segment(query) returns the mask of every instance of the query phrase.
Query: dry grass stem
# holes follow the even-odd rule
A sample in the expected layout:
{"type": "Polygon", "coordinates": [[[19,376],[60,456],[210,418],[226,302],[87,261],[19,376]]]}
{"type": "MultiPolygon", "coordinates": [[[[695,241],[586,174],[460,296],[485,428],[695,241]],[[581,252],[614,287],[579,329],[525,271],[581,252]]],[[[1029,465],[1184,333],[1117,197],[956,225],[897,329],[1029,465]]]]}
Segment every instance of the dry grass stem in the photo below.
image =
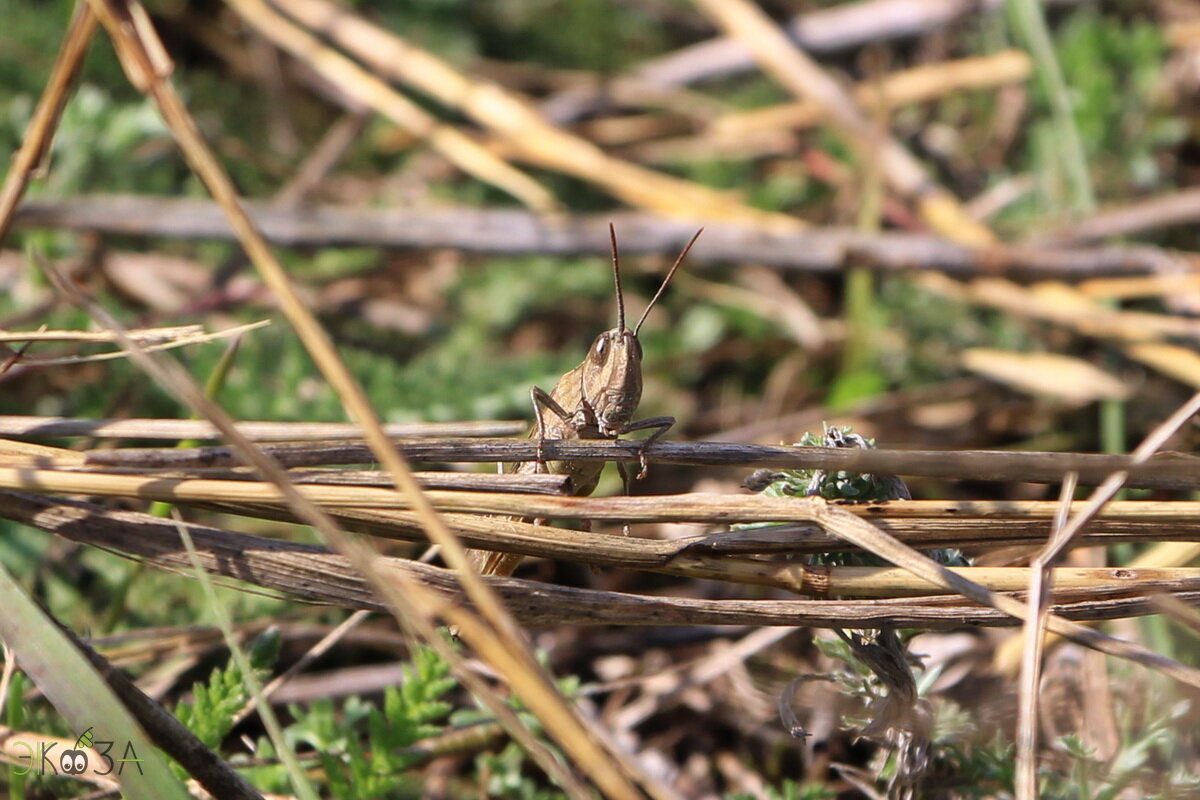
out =
{"type": "MultiPolygon", "coordinates": [[[[261,698],[268,700],[294,677],[306,669],[319,658],[329,652],[353,630],[369,618],[370,612],[362,608],[354,612],[330,631],[285,670],[274,677],[262,687],[261,698]]],[[[254,711],[256,698],[251,698],[233,717],[235,727],[254,711]]],[[[179,529],[181,525],[177,524],[175,528],[179,529]]]]}
{"type": "Polygon", "coordinates": [[[752,52],[765,71],[801,99],[811,99],[827,113],[831,123],[865,164],[877,163],[888,186],[903,197],[916,203],[919,213],[931,228],[950,240],[973,246],[989,246],[998,242],[992,232],[968,215],[952,194],[937,184],[922,164],[889,135],[877,130],[870,119],[841,87],[823,68],[795,46],[761,9],[747,0],[695,0],[723,28],[752,52]]]}
{"type": "Polygon", "coordinates": [[[1200,388],[1200,358],[1194,349],[1162,341],[1168,336],[1195,339],[1200,335],[1200,328],[1193,319],[1184,316],[1115,310],[1065,284],[1048,283],[1026,288],[1004,279],[977,279],[962,284],[944,275],[926,274],[920,280],[925,288],[954,297],[1002,309],[1017,316],[1043,320],[1066,326],[1082,335],[1116,340],[1120,348],[1127,356],[1193,388],[1200,388]]]}
{"type": "MultiPolygon", "coordinates": [[[[636,797],[636,791],[624,774],[612,768],[614,754],[606,754],[538,665],[516,627],[493,594],[473,571],[459,543],[428,504],[405,462],[389,442],[364,394],[338,357],[328,337],[301,302],[282,267],[242,209],[235,188],[204,141],[167,76],[170,65],[144,10],[138,5],[94,0],[93,7],[112,38],[129,79],[152,97],[195,171],[227,213],[240,241],[324,375],[329,379],[352,417],[360,423],[380,462],[394,476],[398,488],[410,497],[430,535],[458,571],[467,593],[490,624],[483,627],[474,614],[444,607],[416,583],[399,576],[389,581],[374,570],[378,557],[348,537],[289,483],[286,473],[239,434],[229,418],[200,392],[181,369],[167,369],[127,339],[122,342],[143,368],[205,418],[215,423],[264,476],[270,476],[297,510],[358,567],[387,599],[403,628],[416,631],[455,666],[461,662],[431,623],[439,612],[453,613],[453,622],[468,630],[467,641],[509,678],[511,686],[579,765],[610,797],[636,797]]],[[[502,701],[474,676],[457,668],[458,673],[534,758],[571,796],[584,797],[583,786],[555,760],[502,701]]],[[[116,330],[115,320],[106,319],[107,327],[116,330]]]]}
{"type": "MultiPolygon", "coordinates": [[[[196,326],[189,326],[185,329],[173,329],[168,333],[153,331],[138,331],[139,336],[147,340],[142,346],[149,351],[165,350],[237,337],[270,324],[269,319],[209,333],[196,326]]],[[[119,351],[88,355],[46,358],[25,354],[20,362],[27,367],[43,367],[104,361],[128,358],[127,352],[119,351]]],[[[57,338],[41,339],[37,331],[29,334],[8,334],[12,341],[66,341],[61,332],[46,332],[41,335],[52,334],[57,338]]],[[[114,341],[108,332],[96,334],[80,332],[76,341],[114,341]]]]}
{"type": "Polygon", "coordinates": [[[229,4],[256,30],[278,46],[304,61],[348,96],[379,113],[406,130],[426,141],[442,155],[465,172],[508,193],[539,213],[553,213],[561,209],[558,202],[549,191],[527,175],[495,156],[457,129],[443,124],[415,103],[392,89],[384,82],[274,12],[261,0],[230,0],[229,4]]]}
{"type": "MultiPolygon", "coordinates": [[[[1119,469],[1097,488],[1083,505],[1072,513],[1055,539],[1069,541],[1079,533],[1108,505],[1127,482],[1129,472],[1119,469]]],[[[1196,393],[1167,419],[1154,428],[1129,457],[1132,464],[1145,463],[1181,428],[1200,413],[1200,393],[1196,393]]],[[[1167,543],[1160,544],[1133,560],[1127,568],[1140,568],[1144,566],[1161,566],[1168,567],[1188,563],[1200,554],[1200,548],[1190,544],[1167,543]]],[[[1020,648],[1010,641],[996,651],[995,664],[1005,671],[1014,669],[1019,662],[1020,648]]],[[[1045,646],[1049,647],[1052,641],[1048,639],[1045,646]]]]}
{"type": "MultiPolygon", "coordinates": [[[[787,33],[809,53],[832,53],[894,39],[943,29],[961,17],[979,10],[956,0],[924,0],[916,4],[909,0],[863,0],[829,7],[813,8],[791,18],[786,24],[787,33]]],[[[757,67],[754,55],[739,39],[728,36],[717,36],[648,60],[614,79],[614,83],[629,82],[661,91],[747,72],[757,67]]],[[[595,111],[607,101],[609,85],[605,82],[561,91],[541,104],[543,111],[557,123],[565,124],[595,111]]]]}
{"type": "Polygon", "coordinates": [[[1132,394],[1130,387],[1116,375],[1104,370],[1081,358],[1054,353],[1030,353],[988,348],[967,348],[958,355],[964,367],[974,373],[1035,396],[1044,397],[1079,406],[1102,400],[1125,400],[1132,394]]]}
{"type": "MultiPolygon", "coordinates": [[[[108,331],[45,330],[23,332],[0,331],[0,342],[38,342],[51,341],[74,342],[99,342],[112,343],[118,340],[108,331]]],[[[145,347],[205,333],[201,325],[183,325],[169,327],[142,329],[133,329],[129,331],[130,338],[145,347]]],[[[265,321],[256,325],[269,324],[265,321]]]]}
{"type": "MultiPolygon", "coordinates": [[[[1200,544],[1188,543],[1166,542],[1157,545],[1130,561],[1125,568],[1132,569],[1171,567],[1181,564],[1191,563],[1200,557],[1200,544]]],[[[1004,675],[1014,675],[1019,670],[1024,647],[1020,638],[1012,638],[1004,642],[997,648],[993,658],[993,667],[997,673],[1004,675]]],[[[1046,645],[1048,647],[1057,641],[1057,637],[1048,634],[1046,645]]]]}
{"type": "MultiPolygon", "coordinates": [[[[434,491],[425,493],[433,507],[445,511],[552,518],[600,519],[626,521],[759,522],[795,522],[810,518],[810,510],[821,503],[820,498],[780,498],[702,493],[656,496],[593,498],[475,492],[434,491]]],[[[47,493],[100,495],[186,503],[215,502],[285,504],[285,493],[273,484],[259,481],[176,478],[150,474],[121,474],[19,467],[0,467],[0,488],[47,493]]],[[[985,503],[965,500],[957,504],[934,501],[891,501],[887,503],[841,506],[843,512],[867,517],[914,516],[940,517],[945,521],[978,515],[996,518],[1037,518],[1041,515],[1028,510],[1045,508],[1043,503],[985,503]],[[973,505],[982,507],[976,512],[968,511],[973,505]],[[909,508],[910,502],[923,504],[909,508]]],[[[298,490],[310,501],[329,508],[386,509],[408,509],[416,507],[408,495],[393,490],[371,486],[306,484],[298,490]]],[[[1182,503],[1155,510],[1155,525],[1169,525],[1173,519],[1194,524],[1179,526],[1191,536],[1197,514],[1182,503]]],[[[1147,506],[1143,502],[1127,506],[1126,518],[1147,506]]],[[[26,464],[37,467],[35,458],[24,457],[26,464]]],[[[557,455],[547,447],[548,458],[557,455]]]]}
{"type": "MultiPolygon", "coordinates": [[[[578,531],[487,516],[444,514],[447,523],[469,547],[582,563],[593,566],[644,570],[684,577],[775,588],[816,597],[849,596],[912,596],[938,593],[926,581],[891,568],[810,568],[794,561],[753,558],[762,552],[793,555],[853,549],[829,536],[806,532],[805,539],[789,549],[785,539],[771,541],[769,546],[721,547],[722,534],[666,541],[578,531]]],[[[1061,586],[1120,591],[1139,584],[1151,592],[1176,580],[1190,581],[1195,575],[1189,568],[1125,568],[1061,571],[1061,586]]],[[[330,512],[345,528],[381,537],[421,542],[426,540],[413,513],[400,511],[345,509],[330,512]]],[[[1028,584],[1026,568],[967,568],[961,575],[997,591],[1023,591],[1028,584]]],[[[295,517],[277,508],[204,502],[201,507],[232,514],[294,522],[295,517]]],[[[971,542],[960,529],[955,536],[936,542],[942,546],[969,546],[971,542]]],[[[1033,545],[1044,541],[1044,525],[1024,543],[1033,545]]]]}
{"type": "Polygon", "coordinates": [[[13,215],[33,175],[47,154],[61,115],[70,96],[70,88],[80,68],[97,25],[97,19],[86,3],[80,3],[75,11],[54,64],[53,70],[26,130],[21,146],[15,154],[0,192],[0,244],[2,244],[13,220],[13,215]]]}
{"type": "MultiPolygon", "coordinates": [[[[92,419],[86,418],[0,415],[0,436],[25,436],[38,438],[83,437],[106,439],[158,439],[214,441],[220,439],[220,433],[212,424],[202,420],[162,419],[92,419]]],[[[248,439],[256,442],[361,439],[363,434],[361,426],[338,423],[252,421],[239,421],[234,424],[248,439]]],[[[523,433],[528,425],[524,421],[494,421],[430,422],[393,423],[382,425],[386,435],[399,438],[459,436],[503,436],[523,433]]]]}
{"type": "Polygon", "coordinates": [[[1200,390],[1200,357],[1194,347],[1188,347],[1171,344],[1147,343],[1125,345],[1124,351],[1131,359],[1148,367],[1193,389],[1200,390]]]}
{"type": "Polygon", "coordinates": [[[1153,598],[1154,604],[1174,621],[1189,631],[1193,637],[1200,638],[1200,612],[1195,608],[1168,595],[1160,595],[1153,598]]]}
{"type": "Polygon", "coordinates": [[[1140,200],[1129,204],[1107,207],[1084,219],[1033,237],[1031,243],[1066,245],[1119,237],[1133,236],[1168,227],[1194,224],[1200,217],[1200,190],[1193,188],[1140,200]]]}
{"type": "MultiPolygon", "coordinates": [[[[937,629],[974,625],[1013,625],[1011,616],[948,596],[909,599],[715,600],[663,597],[579,589],[511,578],[492,578],[488,581],[525,625],[774,625],[827,627],[878,627],[885,625],[937,629]]],[[[256,537],[203,525],[187,524],[203,566],[213,574],[285,594],[299,600],[378,611],[386,610],[346,558],[319,546],[256,537]]],[[[0,514],[78,542],[123,553],[187,576],[189,564],[174,523],[142,513],[107,509],[93,504],[5,492],[0,495],[0,514]]],[[[1082,588],[1054,595],[1055,612],[1072,619],[1107,619],[1155,612],[1155,586],[1150,586],[1150,595],[1112,596],[1110,588],[1082,588]]],[[[456,573],[405,559],[383,558],[379,563],[386,571],[398,571],[451,598],[462,595],[456,573]]],[[[1200,590],[1172,592],[1183,601],[1195,602],[1200,590]]]]}
{"type": "Polygon", "coordinates": [[[1122,300],[1157,297],[1161,297],[1176,292],[1185,295],[1193,294],[1200,289],[1200,275],[1187,272],[1179,272],[1139,277],[1111,278],[1097,278],[1079,282],[1076,286],[1080,293],[1089,298],[1105,300],[1122,300]]]}
{"type": "MultiPolygon", "coordinates": [[[[942,588],[987,605],[1022,620],[1028,616],[1026,606],[1013,598],[987,590],[963,578],[944,566],[910,548],[864,520],[835,505],[812,509],[812,518],[826,530],[942,588]]],[[[1161,672],[1185,684],[1200,687],[1200,671],[1153,652],[1142,646],[1102,634],[1083,626],[1053,615],[1048,618],[1048,629],[1082,645],[1116,657],[1125,658],[1161,672]]]]}
{"type": "MultiPolygon", "coordinates": [[[[280,9],[312,30],[321,33],[383,75],[410,86],[459,111],[504,139],[523,160],[586,180],[602,188],[628,204],[668,216],[738,223],[752,229],[794,231],[804,224],[795,217],[755,209],[722,192],[613,158],[591,143],[558,128],[542,117],[526,100],[493,83],[465,77],[440,58],[338,6],[323,0],[293,0],[278,4],[280,9]]],[[[260,0],[230,0],[240,12],[261,5],[260,0]]]]}
{"type": "MultiPolygon", "coordinates": [[[[687,519],[686,507],[732,499],[714,514],[710,508],[707,516],[729,522],[753,518],[791,521],[808,518],[819,523],[825,509],[821,501],[755,497],[719,498],[710,497],[672,498],[623,498],[609,501],[574,498],[543,498],[430,492],[430,501],[448,508],[536,516],[555,516],[556,511],[581,503],[602,507],[607,503],[655,508],[658,519],[673,514],[687,519]],[[678,508],[662,508],[675,499],[678,508]]],[[[655,561],[647,566],[676,574],[772,586],[813,594],[849,593],[863,590],[828,586],[818,572],[793,566],[712,558],[713,548],[686,541],[684,548],[665,549],[662,543],[651,543],[655,549],[646,552],[655,561]]],[[[131,494],[130,487],[142,487],[135,494],[151,499],[208,503],[257,502],[277,492],[271,485],[217,481],[179,481],[123,476],[39,472],[42,476],[54,479],[55,490],[62,492],[131,494]]],[[[619,556],[606,558],[596,545],[601,535],[577,533],[573,536],[545,527],[483,518],[470,523],[476,529],[507,528],[527,536],[523,549],[527,554],[571,557],[564,552],[573,544],[593,562],[643,567],[619,556]],[[528,537],[536,536],[553,551],[530,547],[528,537]]],[[[397,493],[363,487],[309,487],[302,489],[318,502],[345,505],[350,517],[373,505],[394,507],[401,504],[397,493]]],[[[1187,577],[1190,573],[1145,573],[1118,570],[1099,573],[1079,573],[1081,581],[1094,583],[1097,575],[1103,574],[1121,583],[1129,579],[1169,580],[1187,577]]],[[[1008,573],[1010,581],[993,584],[999,590],[1012,591],[1024,588],[1025,572],[1008,573]]],[[[26,471],[14,470],[7,485],[27,489],[36,484],[26,471]]],[[[897,586],[887,584],[885,572],[867,572],[864,581],[885,587],[885,593],[897,592],[897,586]]],[[[613,536],[622,552],[636,541],[613,536]]],[[[455,517],[451,525],[467,527],[468,518],[455,517]]],[[[592,513],[595,517],[618,516],[609,512],[592,513]]],[[[478,540],[468,536],[467,545],[476,546],[478,540]]],[[[411,517],[405,521],[415,529],[417,520],[411,517]]]]}
{"type": "Polygon", "coordinates": [[[1083,295],[1075,288],[1063,284],[1047,283],[1025,286],[999,278],[980,278],[967,283],[960,283],[943,276],[928,275],[923,278],[923,286],[941,294],[999,309],[1019,317],[1037,319],[1066,326],[1083,335],[1132,342],[1160,341],[1172,336],[1194,340],[1200,338],[1200,322],[1184,316],[1119,310],[1083,295]]]}
{"type": "MultiPolygon", "coordinates": [[[[802,555],[856,549],[821,531],[816,525],[780,527],[792,529],[775,534],[775,528],[725,532],[665,541],[574,530],[476,515],[445,514],[445,519],[468,546],[599,566],[649,570],[684,576],[771,586],[793,591],[829,594],[829,589],[820,570],[802,571],[796,564],[755,559],[755,555],[802,555]]],[[[952,527],[938,535],[929,535],[921,521],[908,528],[890,526],[885,519],[874,523],[881,529],[915,547],[967,547],[1009,545],[1035,546],[1045,541],[1045,524],[1027,526],[1025,535],[1008,538],[977,536],[977,529],[952,527]]],[[[418,542],[427,541],[413,512],[346,508],[330,512],[347,529],[382,537],[418,542]]],[[[203,503],[199,506],[239,515],[296,522],[296,518],[278,507],[203,503]]],[[[1139,541],[1162,541],[1161,529],[1139,541]]],[[[1082,542],[1093,544],[1109,541],[1102,538],[1082,542]]],[[[905,585],[923,587],[922,581],[905,585]]],[[[1124,577],[1138,576],[1133,570],[1124,577]]],[[[1140,569],[1157,569],[1155,564],[1140,569]]]]}
{"type": "MultiPolygon", "coordinates": [[[[671,138],[659,138],[635,145],[627,151],[639,160],[658,161],[677,161],[682,158],[711,158],[715,155],[744,157],[761,153],[762,149],[792,151],[796,148],[795,140],[781,132],[818,126],[829,116],[820,104],[810,99],[741,111],[728,112],[711,120],[699,133],[671,138]]],[[[1009,50],[989,55],[925,65],[883,76],[877,84],[862,84],[855,89],[853,98],[869,112],[884,107],[891,108],[934,100],[957,91],[988,88],[1024,81],[1032,72],[1031,62],[1023,51],[1009,50]]]]}
{"type": "MultiPolygon", "coordinates": [[[[882,104],[892,108],[902,105],[929,101],[957,91],[987,88],[1026,80],[1032,74],[1032,66],[1028,55],[1019,50],[1005,50],[990,55],[929,64],[882,76],[877,83],[859,85],[853,98],[868,111],[882,104]]],[[[716,138],[731,138],[750,135],[765,129],[809,127],[820,123],[826,117],[826,110],[814,100],[801,101],[729,113],[712,120],[709,133],[716,138]]]]}

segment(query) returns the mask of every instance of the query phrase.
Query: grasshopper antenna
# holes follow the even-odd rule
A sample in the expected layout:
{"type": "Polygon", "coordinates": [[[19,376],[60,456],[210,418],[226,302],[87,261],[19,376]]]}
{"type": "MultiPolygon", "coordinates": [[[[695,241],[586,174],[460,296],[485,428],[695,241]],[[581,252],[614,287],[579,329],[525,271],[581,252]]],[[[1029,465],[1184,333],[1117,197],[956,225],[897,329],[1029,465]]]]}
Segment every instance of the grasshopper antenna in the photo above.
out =
{"type": "Polygon", "coordinates": [[[678,257],[664,279],[658,290],[644,311],[643,314],[633,332],[636,337],[648,315],[667,287],[673,276],[686,257],[704,229],[700,228],[687,244],[678,257]]]}
{"type": "Polygon", "coordinates": [[[621,284],[619,268],[619,255],[616,235],[614,225],[610,221],[609,225],[611,244],[611,248],[615,287],[618,310],[617,330],[621,331],[625,330],[625,317],[622,288],[621,284]]]}

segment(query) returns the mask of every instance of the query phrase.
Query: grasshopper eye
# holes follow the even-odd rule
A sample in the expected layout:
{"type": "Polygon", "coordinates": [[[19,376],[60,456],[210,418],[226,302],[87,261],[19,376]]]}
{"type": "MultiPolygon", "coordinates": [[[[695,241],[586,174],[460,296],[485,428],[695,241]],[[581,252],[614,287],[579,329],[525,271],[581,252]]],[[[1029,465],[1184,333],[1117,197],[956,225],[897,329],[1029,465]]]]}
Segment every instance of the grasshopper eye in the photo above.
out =
{"type": "Polygon", "coordinates": [[[608,345],[608,337],[602,335],[595,340],[591,356],[593,361],[597,363],[602,363],[607,359],[608,345]]]}

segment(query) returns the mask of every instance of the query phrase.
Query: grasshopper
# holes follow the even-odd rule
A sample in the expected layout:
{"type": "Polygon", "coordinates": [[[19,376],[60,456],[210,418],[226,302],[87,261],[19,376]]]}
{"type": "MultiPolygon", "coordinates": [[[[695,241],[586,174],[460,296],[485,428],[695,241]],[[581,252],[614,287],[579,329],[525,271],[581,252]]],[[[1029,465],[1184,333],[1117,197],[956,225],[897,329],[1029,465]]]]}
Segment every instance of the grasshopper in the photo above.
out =
{"type": "MultiPolygon", "coordinates": [[[[548,440],[591,439],[615,439],[630,432],[653,430],[640,447],[638,480],[644,477],[648,468],[644,450],[674,425],[675,417],[661,416],[633,421],[642,393],[642,350],[638,336],[641,327],[702,231],[698,231],[681,252],[633,329],[626,328],[625,313],[615,228],[609,225],[617,309],[617,326],[597,336],[584,360],[560,378],[550,393],[534,385],[530,393],[535,412],[535,425],[528,436],[539,441],[537,461],[519,463],[512,471],[518,473],[549,473],[569,475],[571,492],[577,496],[589,496],[595,489],[604,465],[601,461],[544,461],[541,445],[548,440]]],[[[482,574],[510,575],[521,560],[521,555],[487,551],[474,551],[476,565],[482,574]]],[[[623,463],[617,464],[628,494],[632,476],[623,463]]]]}

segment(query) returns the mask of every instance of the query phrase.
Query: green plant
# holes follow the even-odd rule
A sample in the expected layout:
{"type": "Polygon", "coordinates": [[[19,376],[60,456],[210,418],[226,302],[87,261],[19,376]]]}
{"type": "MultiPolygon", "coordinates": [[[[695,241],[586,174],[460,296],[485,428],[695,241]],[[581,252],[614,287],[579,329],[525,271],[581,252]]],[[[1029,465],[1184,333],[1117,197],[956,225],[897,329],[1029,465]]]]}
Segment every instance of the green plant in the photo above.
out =
{"type": "MultiPolygon", "coordinates": [[[[289,709],[296,721],[285,730],[289,743],[306,745],[314,751],[324,770],[330,792],[334,797],[358,800],[416,794],[406,773],[425,758],[410,748],[414,743],[442,732],[452,708],[442,697],[457,685],[446,663],[431,649],[423,648],[416,651],[400,685],[387,688],[381,709],[352,696],[338,711],[331,700],[323,699],[303,708],[294,705],[289,709]]],[[[282,776],[270,768],[256,768],[251,772],[265,791],[282,776]]],[[[273,750],[264,739],[256,749],[260,758],[269,758],[273,750]]]]}
{"type": "MultiPolygon", "coordinates": [[[[1169,173],[1166,151],[1183,140],[1187,131],[1186,122],[1171,112],[1164,84],[1166,49],[1159,25],[1143,19],[1125,20],[1086,8],[1072,14],[1056,32],[1055,51],[1069,93],[1071,110],[1096,194],[1101,200],[1160,186],[1169,173]]],[[[1061,133],[1050,112],[1053,100],[1044,87],[1035,83],[1036,118],[1029,128],[1025,170],[1037,180],[1035,196],[1029,202],[1015,203],[1008,220],[1032,221],[1049,214],[1054,215],[1071,206],[1069,183],[1063,168],[1061,133]]]]}
{"type": "MultiPolygon", "coordinates": [[[[775,472],[760,470],[751,480],[762,494],[773,497],[792,497],[817,496],[835,502],[882,502],[910,497],[903,481],[895,476],[858,473],[844,470],[803,469],[775,472]]],[[[807,431],[796,445],[810,447],[846,447],[875,448],[875,441],[855,434],[850,426],[826,426],[822,436],[807,431]]],[[[831,566],[883,566],[884,562],[874,555],[860,552],[836,552],[811,555],[808,563],[831,566]]],[[[944,548],[926,552],[941,563],[963,566],[968,563],[958,550],[944,548]]],[[[758,526],[755,524],[743,524],[733,526],[740,529],[758,526]]]]}
{"type": "MultiPolygon", "coordinates": [[[[567,796],[555,788],[546,786],[528,773],[529,759],[523,750],[515,743],[510,742],[496,753],[481,753],[475,760],[475,773],[478,784],[486,790],[488,797],[542,800],[561,800],[567,796]]],[[[493,717],[481,709],[464,709],[454,714],[455,725],[462,726],[493,721],[493,717]]],[[[556,679],[556,686],[565,697],[572,697],[580,690],[581,682],[578,676],[570,675],[556,679]]],[[[512,704],[524,723],[535,733],[541,733],[541,723],[534,715],[528,712],[520,701],[513,699],[512,704]]],[[[547,744],[560,760],[563,756],[554,745],[547,744]]],[[[536,654],[540,662],[545,662],[545,652],[540,651],[536,654]]]]}
{"type": "Polygon", "coordinates": [[[510,743],[495,754],[483,754],[477,758],[476,770],[487,797],[508,800],[562,800],[567,796],[559,790],[545,787],[526,772],[527,758],[523,750],[514,743],[510,743]]]}
{"type": "MultiPolygon", "coordinates": [[[[449,674],[449,666],[430,648],[416,650],[400,684],[386,689],[381,708],[354,696],[337,708],[331,699],[320,699],[304,707],[293,705],[288,708],[294,721],[285,729],[285,739],[293,749],[298,745],[322,766],[328,791],[333,796],[350,800],[416,795],[409,771],[426,759],[426,755],[411,748],[413,744],[443,732],[453,707],[442,698],[458,684],[449,674]]],[[[213,671],[206,682],[195,685],[192,700],[177,707],[178,718],[209,746],[219,751],[249,695],[238,669],[232,664],[213,671]]],[[[254,744],[255,766],[244,765],[244,755],[230,756],[232,763],[241,767],[262,791],[286,791],[289,777],[279,764],[273,763],[277,751],[265,736],[254,744]]],[[[272,632],[256,639],[249,651],[251,663],[261,679],[277,658],[280,637],[272,632]]]]}
{"type": "MultiPolygon", "coordinates": [[[[237,666],[231,661],[226,667],[212,671],[206,684],[196,683],[193,689],[193,700],[188,703],[181,703],[175,710],[179,720],[195,734],[208,747],[217,749],[235,723],[235,716],[249,700],[250,696],[237,666]]],[[[254,641],[248,650],[251,665],[261,677],[266,677],[278,656],[280,639],[277,631],[269,630],[254,641]]]]}

